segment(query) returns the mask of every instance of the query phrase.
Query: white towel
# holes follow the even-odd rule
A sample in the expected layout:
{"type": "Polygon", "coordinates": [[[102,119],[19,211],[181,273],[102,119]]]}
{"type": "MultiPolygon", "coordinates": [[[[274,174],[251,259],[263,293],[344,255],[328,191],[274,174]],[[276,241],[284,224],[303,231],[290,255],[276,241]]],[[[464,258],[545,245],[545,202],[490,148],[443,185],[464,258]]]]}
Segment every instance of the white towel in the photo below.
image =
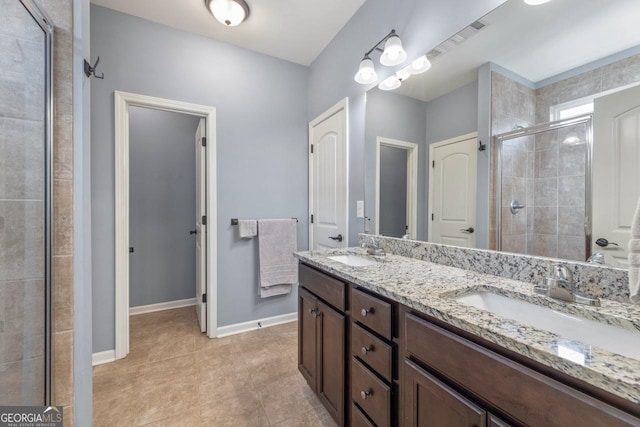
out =
{"type": "Polygon", "coordinates": [[[251,238],[257,236],[257,220],[247,220],[240,219],[238,222],[238,226],[239,234],[240,238],[251,238]]]}
{"type": "Polygon", "coordinates": [[[261,298],[291,293],[292,285],[298,284],[298,268],[297,261],[293,254],[297,248],[297,221],[293,219],[273,219],[269,220],[258,220],[259,262],[259,293],[261,298]]]}
{"type": "Polygon", "coordinates": [[[640,199],[639,201],[634,216],[631,228],[631,238],[628,245],[629,253],[628,257],[629,263],[629,278],[630,300],[636,304],[640,304],[640,199]]]}

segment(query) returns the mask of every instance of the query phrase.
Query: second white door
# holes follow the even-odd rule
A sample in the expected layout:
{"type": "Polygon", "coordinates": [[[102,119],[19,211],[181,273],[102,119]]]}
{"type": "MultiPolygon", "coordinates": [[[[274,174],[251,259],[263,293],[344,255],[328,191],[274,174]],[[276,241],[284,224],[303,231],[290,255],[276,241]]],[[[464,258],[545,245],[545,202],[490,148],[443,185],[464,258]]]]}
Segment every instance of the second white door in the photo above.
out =
{"type": "Polygon", "coordinates": [[[310,228],[309,245],[312,250],[320,249],[341,248],[348,246],[348,189],[347,100],[345,99],[314,120],[309,125],[310,152],[309,173],[310,192],[309,196],[310,228]]]}
{"type": "Polygon", "coordinates": [[[196,188],[195,200],[196,200],[195,236],[196,262],[196,310],[201,332],[205,332],[207,323],[207,306],[203,296],[206,292],[207,275],[206,260],[207,255],[206,248],[206,235],[207,231],[206,220],[206,143],[203,143],[205,136],[205,118],[200,120],[195,136],[196,188]]]}
{"type": "Polygon", "coordinates": [[[429,171],[429,204],[430,210],[428,238],[429,242],[466,247],[475,247],[476,207],[477,135],[473,134],[436,143],[430,145],[429,171]]]}

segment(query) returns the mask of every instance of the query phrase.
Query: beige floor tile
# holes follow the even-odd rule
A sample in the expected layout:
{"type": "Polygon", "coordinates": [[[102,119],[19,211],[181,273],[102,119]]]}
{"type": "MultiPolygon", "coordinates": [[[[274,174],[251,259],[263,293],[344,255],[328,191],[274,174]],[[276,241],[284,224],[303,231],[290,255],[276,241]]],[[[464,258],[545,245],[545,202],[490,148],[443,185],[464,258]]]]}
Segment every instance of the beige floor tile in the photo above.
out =
{"type": "Polygon", "coordinates": [[[293,322],[218,339],[210,339],[200,332],[193,307],[134,316],[130,317],[130,354],[123,360],[94,367],[94,425],[99,426],[198,426],[232,427],[249,426],[266,427],[275,426],[335,426],[332,419],[297,370],[297,323],[293,322]]]}

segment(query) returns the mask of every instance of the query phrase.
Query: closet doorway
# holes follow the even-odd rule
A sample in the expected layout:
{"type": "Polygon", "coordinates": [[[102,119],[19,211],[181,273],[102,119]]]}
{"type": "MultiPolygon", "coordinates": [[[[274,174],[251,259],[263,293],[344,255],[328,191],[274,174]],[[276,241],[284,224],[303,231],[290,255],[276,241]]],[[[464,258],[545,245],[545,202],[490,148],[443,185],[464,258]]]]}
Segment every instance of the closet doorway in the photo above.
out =
{"type": "MultiPolygon", "coordinates": [[[[216,173],[215,108],[204,106],[116,91],[114,96],[115,100],[115,153],[116,157],[115,178],[116,257],[115,262],[116,290],[115,325],[116,338],[115,349],[115,359],[125,358],[129,351],[129,332],[130,280],[141,277],[132,268],[130,256],[137,256],[130,228],[134,221],[144,221],[145,209],[149,209],[149,203],[138,203],[132,199],[150,196],[142,189],[131,190],[132,179],[152,180],[154,176],[144,178],[130,168],[139,166],[145,161],[144,156],[132,155],[130,136],[135,127],[130,126],[132,116],[140,115],[139,108],[157,110],[157,113],[179,113],[194,116],[193,137],[195,150],[191,162],[195,161],[195,172],[191,179],[195,177],[194,194],[188,197],[195,206],[189,209],[193,219],[185,233],[196,234],[190,240],[190,248],[184,248],[195,254],[194,273],[190,285],[196,287],[196,307],[201,328],[211,339],[217,335],[216,230],[216,173]]],[[[166,230],[145,230],[148,237],[166,230]]],[[[177,205],[181,196],[176,195],[177,205]]],[[[145,263],[145,269],[149,268],[149,263],[145,263]]],[[[151,253],[150,264],[154,261],[151,253]]],[[[168,172],[158,170],[159,174],[168,172]]]]}

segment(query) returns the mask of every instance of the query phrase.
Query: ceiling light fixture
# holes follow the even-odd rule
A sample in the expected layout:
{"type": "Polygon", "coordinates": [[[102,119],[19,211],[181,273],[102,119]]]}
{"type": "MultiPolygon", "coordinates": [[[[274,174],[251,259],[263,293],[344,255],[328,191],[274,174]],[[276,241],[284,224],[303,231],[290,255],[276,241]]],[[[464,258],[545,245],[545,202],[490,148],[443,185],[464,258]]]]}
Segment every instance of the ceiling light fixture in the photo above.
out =
{"type": "Polygon", "coordinates": [[[524,0],[525,3],[529,5],[540,5],[548,2],[552,0],[524,0]]]}
{"type": "Polygon", "coordinates": [[[218,21],[226,26],[236,26],[245,21],[249,15],[249,9],[247,3],[243,0],[204,0],[207,7],[212,14],[218,21]]]}
{"type": "Polygon", "coordinates": [[[360,63],[358,71],[354,78],[359,84],[369,84],[377,81],[377,76],[373,62],[370,57],[371,53],[376,50],[382,52],[380,59],[380,64],[388,66],[394,66],[402,63],[407,59],[407,54],[404,50],[400,39],[395,30],[391,30],[384,38],[373,46],[370,50],[365,53],[363,58],[360,63]],[[384,45],[384,50],[379,46],[384,45]]]}

